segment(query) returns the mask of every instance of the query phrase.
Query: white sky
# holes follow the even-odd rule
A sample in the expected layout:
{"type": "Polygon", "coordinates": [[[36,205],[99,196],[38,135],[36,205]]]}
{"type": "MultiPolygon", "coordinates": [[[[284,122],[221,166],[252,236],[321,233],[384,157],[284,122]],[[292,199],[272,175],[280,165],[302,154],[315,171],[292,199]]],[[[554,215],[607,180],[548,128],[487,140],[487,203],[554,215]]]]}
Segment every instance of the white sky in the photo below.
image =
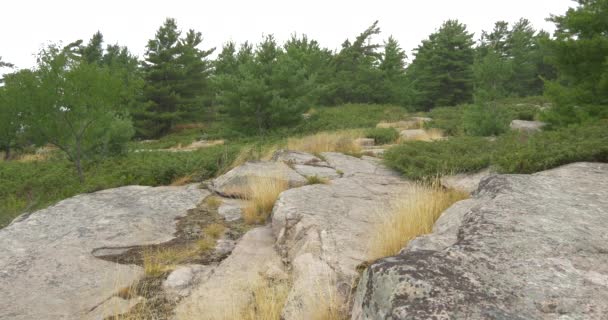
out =
{"type": "MultiPolygon", "coordinates": [[[[112,0],[97,1],[83,0],[3,0],[0,6],[0,54],[4,61],[12,62],[20,68],[30,68],[35,62],[34,55],[44,43],[62,41],[66,44],[78,39],[88,40],[97,29],[102,32],[107,43],[115,43],[128,46],[131,52],[142,57],[148,39],[152,38],[166,17],[176,18],[180,28],[184,30],[192,28],[203,33],[203,48],[218,47],[230,39],[239,43],[246,40],[258,42],[264,34],[273,33],[280,42],[287,39],[291,33],[305,34],[331,49],[337,49],[346,38],[352,39],[377,19],[382,32],[381,40],[393,35],[410,56],[413,49],[445,20],[455,18],[466,24],[478,40],[481,30],[490,30],[496,20],[516,21],[521,17],[529,18],[537,29],[553,32],[553,24],[544,20],[551,14],[562,14],[577,3],[570,0],[405,0],[398,1],[378,0],[367,1],[353,0],[324,1],[314,0],[303,1],[275,0],[228,0],[198,1],[176,0],[164,1],[152,0],[146,1],[112,0]]],[[[0,74],[9,70],[0,70],[0,74]]]]}

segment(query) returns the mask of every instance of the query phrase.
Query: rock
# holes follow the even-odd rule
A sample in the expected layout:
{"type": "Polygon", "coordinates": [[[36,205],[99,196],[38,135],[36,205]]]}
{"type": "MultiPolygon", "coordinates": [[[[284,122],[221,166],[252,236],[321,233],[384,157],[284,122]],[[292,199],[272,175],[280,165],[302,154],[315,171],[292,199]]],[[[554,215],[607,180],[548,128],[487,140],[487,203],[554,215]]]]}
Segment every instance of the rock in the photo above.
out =
{"type": "Polygon", "coordinates": [[[444,176],[440,179],[441,183],[444,187],[449,188],[465,191],[471,193],[477,189],[479,184],[481,180],[488,176],[492,174],[492,173],[489,169],[485,169],[481,171],[476,173],[466,173],[458,174],[454,175],[444,176]]]}
{"type": "Polygon", "coordinates": [[[423,123],[432,121],[432,118],[426,117],[412,117],[409,119],[423,123]]]}
{"type": "Polygon", "coordinates": [[[196,283],[198,278],[205,277],[209,275],[213,270],[213,266],[193,265],[188,265],[186,266],[180,266],[173,270],[163,282],[162,287],[165,292],[170,299],[175,301],[190,294],[192,288],[196,283]]]}
{"type": "Polygon", "coordinates": [[[210,192],[200,189],[195,185],[179,187],[153,187],[133,186],[106,190],[77,196],[62,201],[51,207],[37,211],[26,217],[22,217],[0,231],[0,319],[86,319],[89,312],[111,297],[121,288],[129,286],[143,274],[142,268],[135,265],[121,265],[96,258],[91,254],[97,248],[125,247],[159,243],[171,240],[175,231],[175,218],[186,215],[188,209],[195,207],[210,192]]]}
{"type": "Polygon", "coordinates": [[[406,138],[404,139],[414,140],[423,138],[427,136],[427,134],[425,130],[421,129],[407,129],[409,130],[404,130],[400,132],[401,137],[406,138]]]}
{"type": "Polygon", "coordinates": [[[132,308],[136,305],[144,300],[142,297],[139,297],[131,299],[125,299],[115,296],[113,296],[96,307],[85,315],[80,319],[91,320],[102,320],[110,318],[115,315],[121,315],[126,313],[132,308]]]}
{"type": "Polygon", "coordinates": [[[542,129],[546,124],[542,122],[536,121],[517,120],[513,120],[510,125],[510,129],[525,132],[537,132],[542,130],[542,129]]]}
{"type": "Polygon", "coordinates": [[[365,271],[356,291],[352,319],[548,319],[605,319],[608,309],[608,164],[577,163],[531,175],[496,175],[483,179],[472,199],[457,203],[445,212],[435,226],[432,234],[414,240],[399,255],[378,260],[365,271]]]}
{"type": "Polygon", "coordinates": [[[236,241],[235,240],[227,239],[219,239],[217,242],[215,249],[216,254],[223,256],[230,254],[232,252],[236,245],[236,241]]]}
{"type": "Polygon", "coordinates": [[[176,319],[198,319],[203,315],[205,319],[238,319],[232,312],[240,310],[250,301],[251,296],[250,287],[258,283],[261,277],[271,266],[281,269],[281,260],[273,246],[275,241],[271,228],[269,226],[252,229],[243,236],[230,256],[223,260],[206,279],[202,279],[196,287],[192,289],[191,294],[180,302],[176,309],[176,319]]]}
{"type": "Polygon", "coordinates": [[[323,178],[332,179],[338,178],[341,176],[336,171],[336,170],[330,167],[322,167],[303,165],[294,165],[294,170],[300,174],[307,177],[316,176],[323,178]]]}
{"type": "Polygon", "coordinates": [[[222,199],[222,203],[220,205],[218,209],[218,213],[227,221],[234,221],[238,220],[242,218],[242,208],[246,202],[238,199],[222,199]]]}
{"type": "Polygon", "coordinates": [[[359,138],[354,140],[355,144],[356,144],[362,147],[374,146],[375,144],[375,140],[372,138],[359,138]]]}
{"type": "Polygon", "coordinates": [[[225,174],[213,180],[209,185],[209,189],[223,196],[230,197],[243,197],[246,193],[248,182],[251,178],[268,178],[283,179],[287,181],[290,188],[301,186],[306,184],[306,179],[282,162],[248,162],[231,170],[225,174]]]}
{"type": "Polygon", "coordinates": [[[292,267],[292,285],[283,314],[284,319],[311,319],[311,313],[318,307],[314,304],[332,295],[341,300],[346,300],[350,293],[351,286],[358,275],[356,268],[360,263],[367,260],[367,246],[370,239],[370,232],[377,221],[377,214],[385,209],[389,202],[404,192],[410,184],[395,173],[385,168],[379,163],[336,153],[323,153],[322,155],[330,165],[344,172],[344,177],[334,180],[328,185],[316,184],[286,191],[281,194],[274,208],[272,220],[272,229],[277,240],[277,246],[285,262],[292,267]]]}
{"type": "Polygon", "coordinates": [[[279,150],[272,156],[272,161],[283,162],[289,165],[297,165],[320,166],[328,166],[326,162],[315,156],[304,152],[287,150],[279,150]]]}

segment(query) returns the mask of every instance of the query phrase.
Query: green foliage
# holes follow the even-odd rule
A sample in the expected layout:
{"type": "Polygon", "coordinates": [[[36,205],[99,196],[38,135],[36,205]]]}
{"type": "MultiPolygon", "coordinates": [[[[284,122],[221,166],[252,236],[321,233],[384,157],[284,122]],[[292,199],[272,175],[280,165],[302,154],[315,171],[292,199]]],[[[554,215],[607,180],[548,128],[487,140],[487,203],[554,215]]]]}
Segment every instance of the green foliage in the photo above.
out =
{"type": "Polygon", "coordinates": [[[27,138],[27,133],[24,127],[26,116],[31,112],[31,108],[28,102],[30,100],[31,90],[35,88],[36,79],[34,73],[29,70],[23,70],[6,76],[4,86],[0,87],[0,123],[0,150],[5,151],[5,159],[9,159],[13,149],[19,148],[24,146],[27,138]]]}
{"type": "Polygon", "coordinates": [[[489,166],[492,152],[496,145],[484,138],[474,137],[466,137],[462,136],[433,142],[411,141],[388,149],[384,155],[384,160],[387,165],[397,170],[406,176],[415,179],[433,178],[441,175],[464,172],[472,172],[480,170],[489,166]]]}
{"type": "Polygon", "coordinates": [[[233,146],[217,146],[190,152],[173,153],[163,152],[152,152],[130,153],[125,156],[108,158],[96,163],[90,163],[83,168],[88,178],[84,184],[80,183],[69,162],[60,158],[37,162],[0,162],[0,228],[21,212],[39,209],[55,202],[78,194],[127,185],[148,185],[153,186],[169,184],[177,178],[190,175],[194,177],[194,181],[201,181],[212,177],[232,162],[236,155],[240,145],[233,146]]]}
{"type": "Polygon", "coordinates": [[[430,35],[416,50],[415,58],[408,70],[408,77],[412,82],[415,95],[413,103],[417,107],[423,110],[428,110],[437,106],[451,106],[471,102],[473,90],[473,72],[472,68],[474,57],[472,34],[466,30],[466,26],[455,20],[447,20],[438,31],[430,35]]]}
{"type": "Polygon", "coordinates": [[[503,173],[531,173],[549,169],[569,163],[583,161],[608,162],[608,121],[603,121],[595,124],[583,126],[574,126],[553,131],[544,131],[530,135],[523,133],[513,132],[498,138],[494,143],[483,138],[463,137],[454,137],[444,141],[428,142],[408,142],[390,149],[385,154],[385,162],[391,167],[401,172],[408,177],[416,179],[432,178],[440,175],[464,172],[473,172],[491,166],[496,170],[503,173]]]}
{"type": "Polygon", "coordinates": [[[150,137],[158,137],[167,133],[177,121],[203,111],[202,107],[210,102],[212,96],[209,79],[212,65],[206,58],[215,50],[202,50],[198,48],[202,42],[202,34],[190,29],[183,38],[174,19],[167,19],[157,32],[156,37],[148,42],[145,61],[143,64],[145,77],[145,85],[143,89],[144,103],[143,109],[135,113],[136,124],[139,136],[150,137]]]}
{"type": "Polygon", "coordinates": [[[134,135],[131,122],[124,110],[122,91],[124,83],[120,73],[116,73],[111,69],[94,63],[90,64],[72,55],[73,44],[60,49],[55,46],[50,46],[41,52],[33,83],[29,82],[19,88],[28,98],[20,103],[29,104],[31,109],[26,115],[25,123],[34,141],[40,144],[51,143],[64,152],[68,159],[74,163],[80,179],[84,180],[82,162],[86,160],[96,160],[100,157],[121,153],[125,144],[134,135]]]}
{"type": "Polygon", "coordinates": [[[376,144],[389,144],[395,142],[399,137],[399,132],[394,128],[373,128],[365,131],[365,137],[374,139],[376,144]]]}
{"type": "Polygon", "coordinates": [[[431,128],[436,128],[440,129],[447,135],[454,136],[463,134],[463,114],[464,106],[460,106],[452,107],[438,107],[434,108],[429,111],[428,116],[433,120],[425,124],[426,127],[431,128]]]}
{"type": "Polygon", "coordinates": [[[355,38],[352,43],[347,39],[342,45],[340,52],[332,59],[331,70],[333,75],[328,84],[328,89],[325,96],[322,101],[326,104],[335,105],[346,103],[377,103],[381,102],[382,90],[382,72],[376,67],[379,63],[382,55],[377,51],[380,45],[371,43],[372,37],[380,33],[380,29],[376,20],[372,25],[355,38]]]}
{"type": "Polygon", "coordinates": [[[218,79],[220,90],[220,100],[235,129],[247,133],[265,134],[269,131],[298,124],[302,119],[302,113],[311,106],[313,102],[317,100],[318,92],[315,86],[316,69],[308,63],[312,55],[320,54],[320,49],[315,41],[309,42],[306,37],[299,39],[293,38],[282,48],[278,47],[273,36],[268,36],[259,44],[254,52],[246,44],[242,46],[235,60],[239,63],[235,74],[227,74],[218,79]]]}
{"type": "Polygon", "coordinates": [[[608,0],[577,0],[579,6],[568,10],[564,16],[552,16],[550,20],[556,23],[555,40],[545,41],[552,53],[548,58],[558,71],[559,76],[557,80],[546,83],[546,95],[552,99],[555,105],[551,112],[556,115],[545,118],[556,126],[564,126],[578,121],[578,110],[574,110],[574,106],[597,105],[608,105],[608,0]]]}
{"type": "Polygon", "coordinates": [[[389,121],[389,122],[402,120],[407,116],[407,112],[403,108],[395,106],[389,105],[357,104],[348,104],[340,106],[315,109],[307,120],[302,123],[301,125],[294,129],[294,133],[303,133],[307,134],[322,131],[328,131],[346,129],[366,128],[375,127],[380,121],[389,121]]]}
{"type": "Polygon", "coordinates": [[[482,104],[475,104],[469,105],[464,108],[463,119],[463,125],[464,131],[467,135],[476,136],[495,136],[503,133],[508,130],[510,120],[507,117],[504,110],[499,107],[495,102],[482,104]]]}
{"type": "Polygon", "coordinates": [[[553,131],[546,131],[528,136],[520,133],[512,133],[500,138],[500,148],[494,158],[493,162],[500,172],[507,173],[531,173],[549,169],[569,163],[582,161],[597,162],[608,162],[608,122],[605,121],[594,125],[584,126],[574,126],[553,131]]]}

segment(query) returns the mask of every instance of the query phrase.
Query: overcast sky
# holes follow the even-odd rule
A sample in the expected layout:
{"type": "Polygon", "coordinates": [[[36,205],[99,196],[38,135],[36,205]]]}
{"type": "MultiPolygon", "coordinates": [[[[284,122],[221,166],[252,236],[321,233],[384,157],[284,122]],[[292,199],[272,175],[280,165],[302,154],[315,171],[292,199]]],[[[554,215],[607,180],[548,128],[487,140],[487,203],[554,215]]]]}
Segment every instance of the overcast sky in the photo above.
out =
{"type": "Polygon", "coordinates": [[[305,34],[331,49],[337,49],[346,38],[353,38],[374,21],[379,20],[383,40],[392,34],[411,57],[411,50],[438,27],[444,20],[455,18],[466,24],[478,40],[481,30],[490,30],[496,20],[516,21],[521,17],[529,18],[537,29],[553,32],[553,24],[544,20],[551,14],[562,14],[576,3],[570,0],[409,0],[394,1],[382,0],[319,1],[259,0],[239,1],[231,0],[197,1],[176,0],[164,1],[151,0],[147,1],[113,0],[98,1],[76,0],[5,0],[0,6],[0,56],[21,68],[32,67],[35,62],[34,55],[44,43],[62,41],[66,44],[78,39],[88,40],[95,31],[101,31],[107,43],[115,43],[128,46],[130,51],[142,57],[146,43],[167,16],[176,18],[180,28],[185,30],[192,28],[203,33],[204,39],[203,48],[218,47],[228,40],[233,40],[239,43],[246,40],[258,42],[264,34],[273,33],[279,41],[285,40],[291,33],[305,34]]]}

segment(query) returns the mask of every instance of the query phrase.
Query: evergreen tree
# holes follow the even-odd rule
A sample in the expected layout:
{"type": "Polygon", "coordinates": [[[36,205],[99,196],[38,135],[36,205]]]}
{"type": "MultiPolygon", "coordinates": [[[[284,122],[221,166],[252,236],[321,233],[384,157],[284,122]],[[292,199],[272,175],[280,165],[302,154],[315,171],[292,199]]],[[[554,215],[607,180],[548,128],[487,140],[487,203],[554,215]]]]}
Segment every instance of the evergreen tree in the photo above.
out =
{"type": "Polygon", "coordinates": [[[295,124],[301,120],[303,112],[310,106],[316,95],[315,84],[315,73],[310,71],[314,64],[309,64],[305,52],[310,51],[315,52],[316,44],[311,43],[305,37],[301,39],[292,39],[286,44],[284,49],[278,46],[273,36],[267,36],[257,47],[254,52],[248,43],[242,45],[235,57],[238,65],[236,74],[225,74],[220,77],[220,100],[236,129],[245,133],[256,133],[262,135],[271,130],[295,124]]]}
{"type": "Polygon", "coordinates": [[[555,106],[546,119],[557,126],[580,121],[586,116],[583,111],[575,106],[583,107],[589,105],[608,105],[608,0],[577,0],[578,7],[569,9],[564,16],[553,16],[549,19],[556,24],[555,40],[546,41],[552,53],[549,57],[550,61],[556,68],[559,78],[555,81],[549,81],[545,83],[546,93],[554,102],[555,106]]]}
{"type": "Polygon", "coordinates": [[[405,79],[405,60],[407,57],[405,53],[401,48],[396,40],[391,36],[384,45],[384,53],[380,63],[379,68],[382,73],[384,92],[385,92],[384,103],[388,103],[405,105],[407,102],[409,94],[405,79]]]}
{"type": "Polygon", "coordinates": [[[382,75],[378,67],[381,57],[381,53],[377,52],[381,45],[371,43],[372,36],[380,34],[380,30],[377,20],[372,25],[363,32],[351,43],[348,39],[342,44],[342,48],[333,60],[331,69],[334,74],[334,78],[332,79],[323,101],[328,104],[340,104],[348,102],[361,103],[373,103],[382,101],[382,75]]]}
{"type": "Polygon", "coordinates": [[[472,68],[474,57],[472,34],[467,31],[465,25],[460,23],[456,20],[447,20],[438,31],[430,35],[416,50],[415,58],[408,70],[408,77],[412,83],[415,91],[414,104],[424,111],[436,106],[450,106],[472,101],[473,87],[473,72],[472,68]]]}
{"type": "Polygon", "coordinates": [[[143,109],[136,114],[136,123],[139,135],[147,137],[157,137],[167,133],[176,122],[198,111],[202,111],[204,103],[210,100],[211,96],[208,80],[211,64],[206,58],[212,53],[214,49],[205,51],[198,49],[202,41],[201,34],[192,30],[188,32],[184,38],[180,38],[181,34],[174,19],[167,19],[157,32],[154,39],[149,40],[147,47],[145,60],[143,64],[145,84],[143,89],[144,103],[143,109]]]}

